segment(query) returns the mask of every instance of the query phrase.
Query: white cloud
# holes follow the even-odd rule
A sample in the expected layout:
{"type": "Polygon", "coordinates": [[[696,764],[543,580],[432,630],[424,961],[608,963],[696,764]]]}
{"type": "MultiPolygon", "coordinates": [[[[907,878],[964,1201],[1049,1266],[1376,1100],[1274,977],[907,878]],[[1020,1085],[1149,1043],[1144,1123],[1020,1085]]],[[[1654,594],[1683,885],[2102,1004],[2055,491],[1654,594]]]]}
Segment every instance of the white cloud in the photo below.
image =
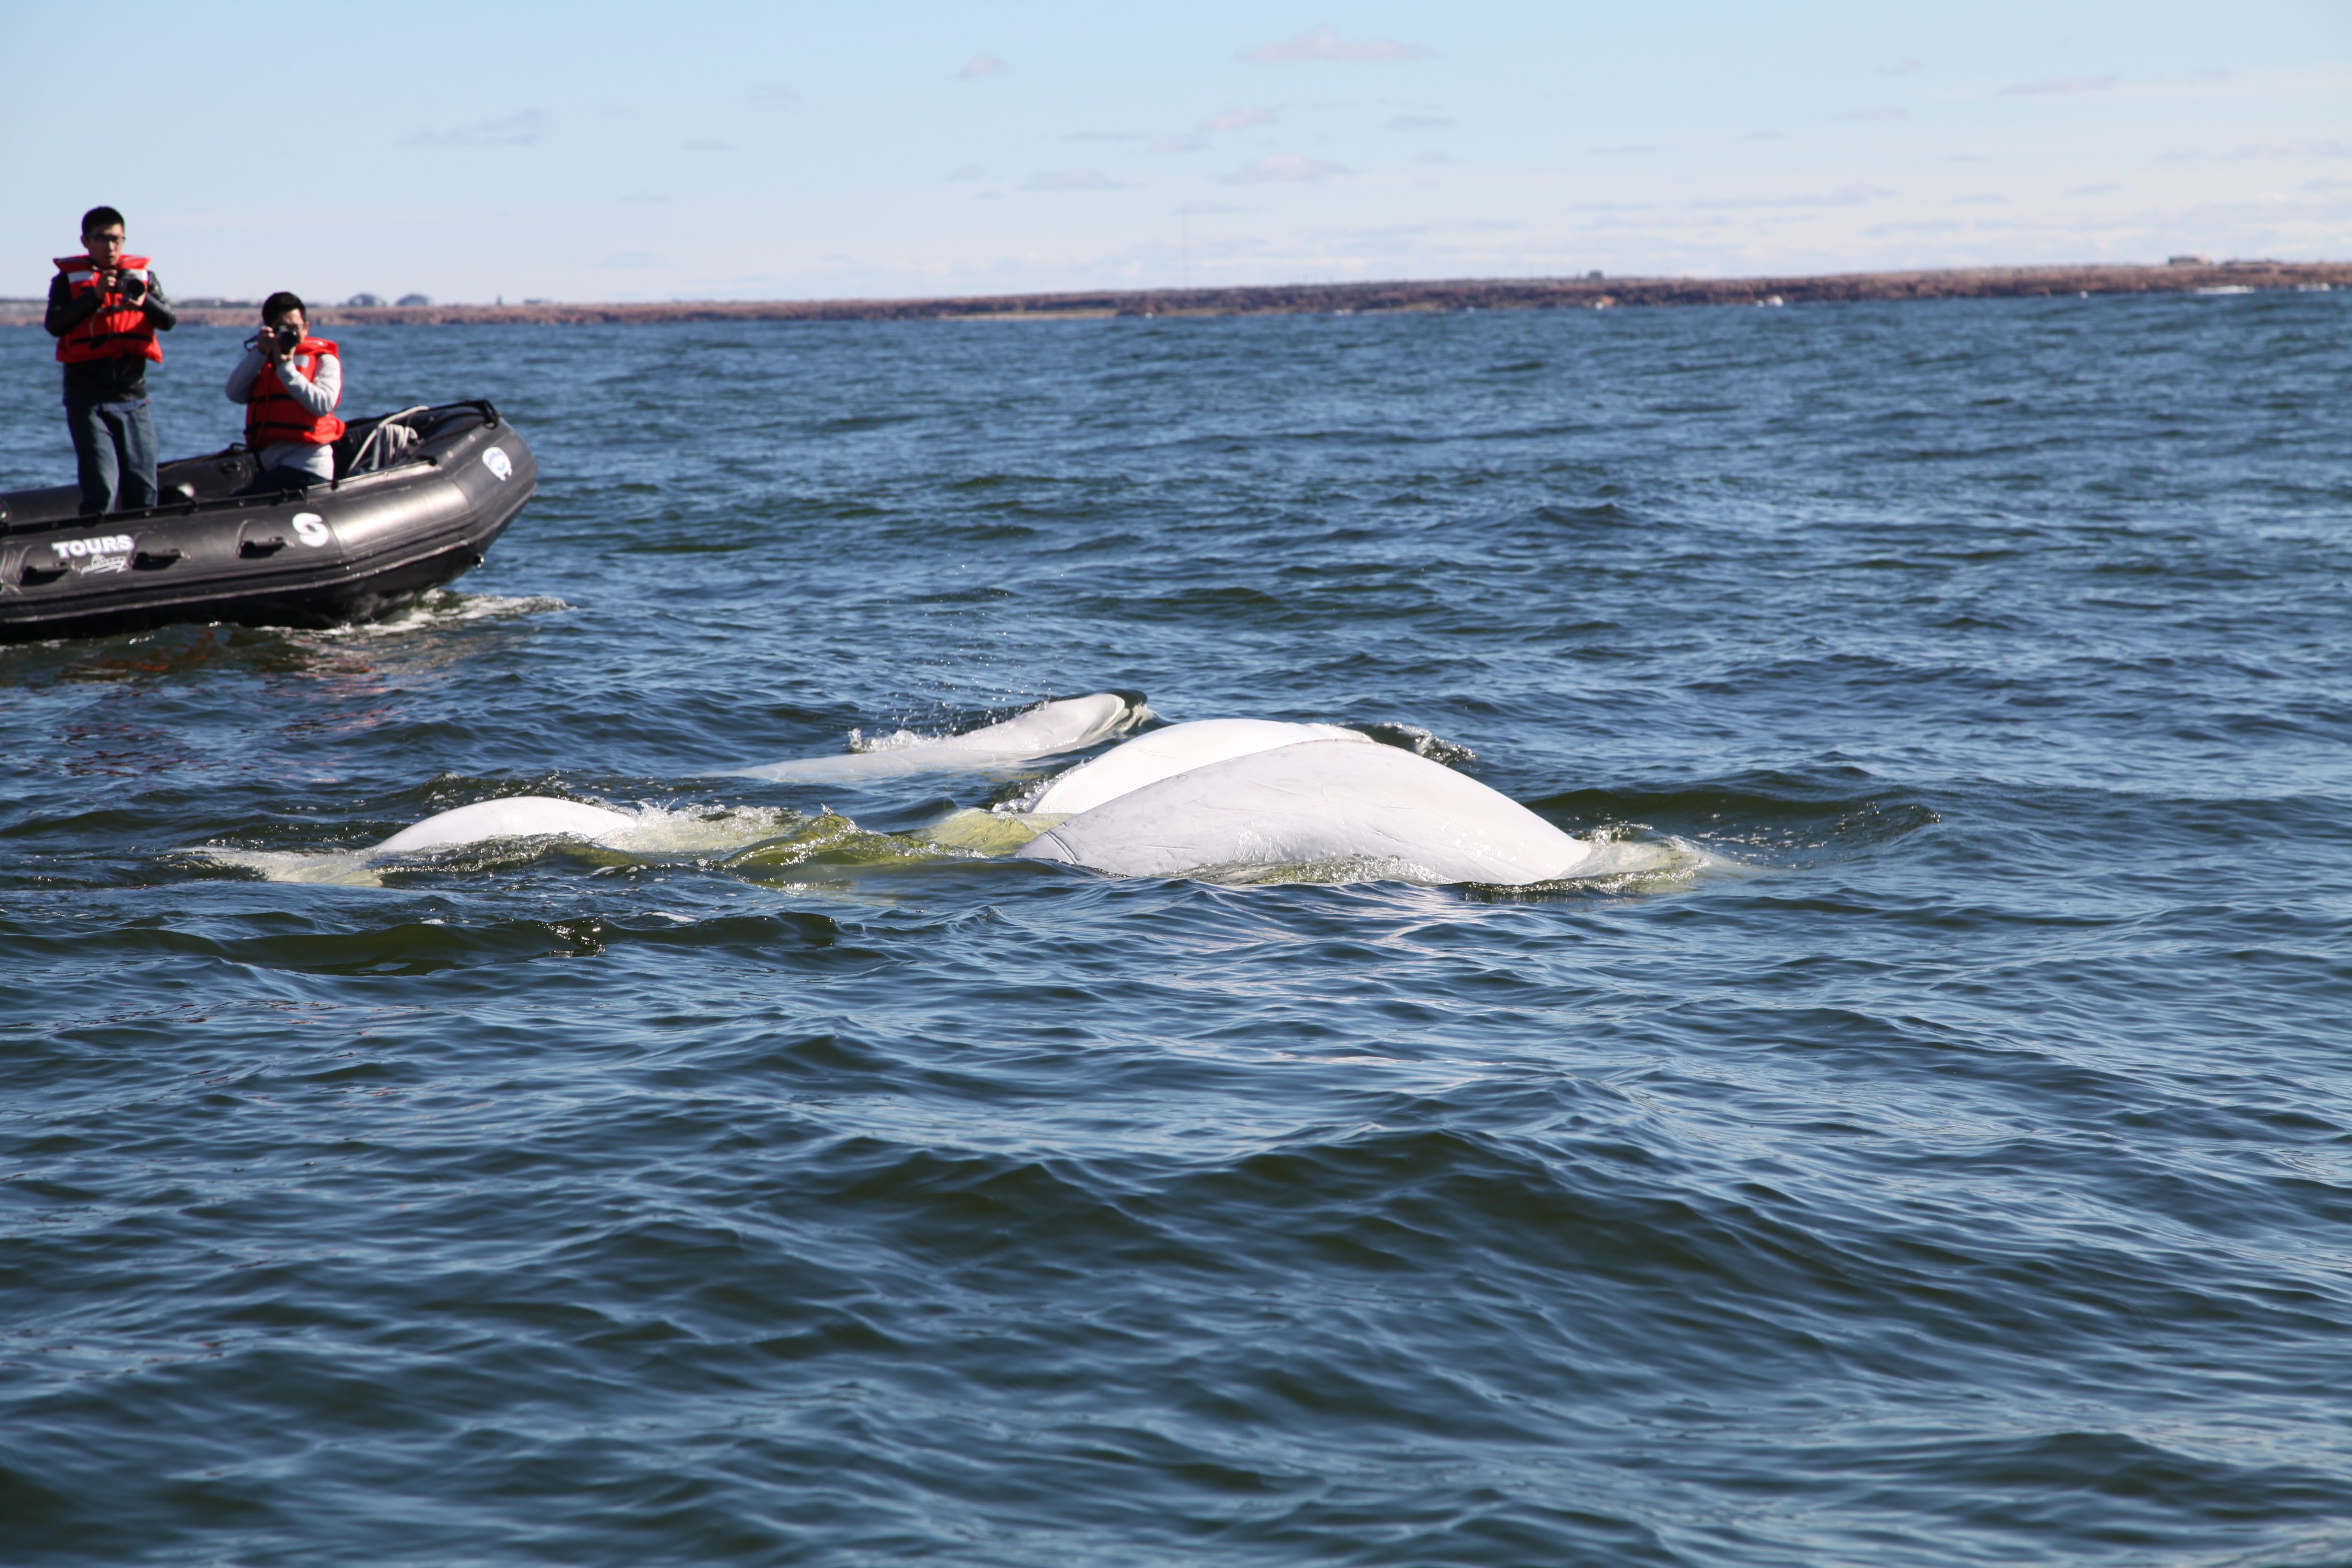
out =
{"type": "Polygon", "coordinates": [[[2050,96],[2071,95],[2108,90],[2116,86],[2117,78],[2110,76],[2099,78],[2053,79],[2014,84],[2001,89],[2002,96],[2050,96]]]}
{"type": "Polygon", "coordinates": [[[2103,182],[2071,188],[2065,194],[2070,196],[2078,197],[2119,193],[2123,188],[2121,184],[2114,182],[2103,182]]]}
{"type": "Polygon", "coordinates": [[[1660,150],[1656,145],[1643,143],[1611,143],[1588,148],[1588,153],[1593,155],[1632,155],[1654,153],[1660,150]]]}
{"type": "Polygon", "coordinates": [[[980,164],[964,164],[945,176],[948,182],[968,182],[980,180],[985,176],[985,169],[980,164]]]}
{"type": "Polygon", "coordinates": [[[1878,238],[1903,236],[1948,236],[1964,231],[1968,226],[1955,220],[1939,219],[1882,223],[1865,227],[1862,232],[1865,237],[1878,238]]]}
{"type": "Polygon", "coordinates": [[[1393,131],[1441,130],[1452,128],[1456,122],[1452,117],[1416,114],[1396,116],[1385,122],[1384,128],[1393,131]]]}
{"type": "Polygon", "coordinates": [[[2235,158],[2344,158],[2352,155],[2352,147],[2340,141],[2305,139],[2289,143],[2261,144],[2242,148],[2231,155],[2235,158]]]}
{"type": "Polygon", "coordinates": [[[1271,107],[1251,106],[1234,109],[1211,117],[1202,121],[1198,129],[1203,132],[1226,132],[1273,123],[1278,116],[1271,107]]]}
{"type": "Polygon", "coordinates": [[[1024,184],[1024,189],[1042,192],[1083,192],[1116,190],[1123,187],[1098,171],[1080,168],[1055,171],[1042,171],[1032,174],[1024,184]]]}
{"type": "Polygon", "coordinates": [[[1225,184],[1297,183],[1316,183],[1331,176],[1349,173],[1344,166],[1293,154],[1277,154],[1257,160],[1225,176],[1225,184]]]}
{"type": "Polygon", "coordinates": [[[690,140],[681,143],[680,151],[690,153],[721,153],[732,151],[729,143],[711,140],[690,140]]]}
{"type": "Polygon", "coordinates": [[[1694,210],[1710,210],[1748,208],[1803,208],[1839,207],[1861,205],[1895,195],[1895,192],[1881,186],[1856,183],[1828,193],[1805,193],[1788,196],[1731,199],[1702,200],[1687,204],[1694,210]]]}
{"type": "Polygon", "coordinates": [[[1256,63],[1398,61],[1428,57],[1433,52],[1425,47],[1388,39],[1344,40],[1331,28],[1327,27],[1265,45],[1235,56],[1242,61],[1256,63]]]}
{"type": "Polygon", "coordinates": [[[421,131],[404,138],[404,144],[432,146],[528,145],[537,142],[546,132],[549,116],[535,108],[461,129],[440,132],[421,131]]]}
{"type": "Polygon", "coordinates": [[[2286,143],[2264,143],[2243,146],[2226,153],[2198,152],[2171,153],[2159,155],[2164,162],[2184,162],[2224,159],[2232,161],[2305,158],[2341,158],[2352,156],[2352,146],[2340,141],[2306,139],[2286,143]]]}
{"type": "Polygon", "coordinates": [[[1878,108],[1843,111],[1835,116],[1837,120],[1847,121],[1884,121],[1906,120],[1909,117],[1907,110],[1897,107],[1882,107],[1878,108]]]}
{"type": "Polygon", "coordinates": [[[1892,66],[1880,68],[1877,74],[1887,76],[1903,76],[1916,73],[1924,68],[1924,61],[1916,58],[1912,58],[1892,66]]]}
{"type": "Polygon", "coordinates": [[[1187,135],[1173,137],[1162,137],[1153,142],[1147,150],[1158,153],[1180,153],[1199,152],[1205,146],[1205,142],[1197,136],[1187,135]]]}
{"type": "Polygon", "coordinates": [[[782,84],[772,82],[756,83],[750,89],[749,97],[751,107],[757,110],[778,111],[790,110],[798,104],[798,95],[782,84]]]}
{"type": "Polygon", "coordinates": [[[982,54],[971,58],[958,73],[959,79],[976,80],[1003,73],[1011,68],[1008,63],[996,56],[982,54]]]}

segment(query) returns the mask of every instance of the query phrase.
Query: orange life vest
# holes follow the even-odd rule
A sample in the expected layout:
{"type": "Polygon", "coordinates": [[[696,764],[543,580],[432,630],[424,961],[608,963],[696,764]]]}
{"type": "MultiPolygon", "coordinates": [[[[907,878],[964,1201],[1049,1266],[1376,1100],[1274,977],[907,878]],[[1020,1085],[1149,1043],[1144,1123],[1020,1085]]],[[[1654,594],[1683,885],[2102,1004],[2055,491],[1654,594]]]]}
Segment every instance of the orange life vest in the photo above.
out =
{"type": "MultiPolygon", "coordinates": [[[[58,341],[55,356],[60,363],[74,363],[141,355],[158,363],[163,358],[153,327],[140,306],[129,304],[121,291],[100,289],[97,264],[87,255],[55,258],[55,266],[69,279],[73,292],[100,294],[100,308],[58,341]]],[[[148,258],[125,255],[118,259],[117,269],[148,279],[148,258]]]]}
{"type": "MultiPolygon", "coordinates": [[[[247,407],[246,445],[256,452],[270,446],[292,442],[323,446],[340,439],[347,426],[331,413],[313,416],[287,391],[275,364],[265,363],[253,383],[247,407]]],[[[306,379],[315,379],[320,359],[340,356],[334,342],[305,336],[295,347],[289,359],[306,379]]]]}

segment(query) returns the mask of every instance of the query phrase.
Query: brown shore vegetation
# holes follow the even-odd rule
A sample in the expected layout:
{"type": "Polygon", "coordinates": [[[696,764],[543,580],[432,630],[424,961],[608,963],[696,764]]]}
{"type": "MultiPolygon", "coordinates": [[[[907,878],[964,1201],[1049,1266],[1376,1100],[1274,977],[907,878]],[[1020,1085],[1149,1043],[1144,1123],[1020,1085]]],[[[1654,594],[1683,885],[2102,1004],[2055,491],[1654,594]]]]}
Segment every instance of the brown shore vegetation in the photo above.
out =
{"type": "MultiPolygon", "coordinates": [[[[2182,261],[2166,264],[1991,268],[1732,279],[1601,277],[1327,283],[872,300],[439,304],[418,306],[317,306],[314,323],[502,323],[553,325],[735,321],[1012,320],[1621,308],[1675,305],[1766,305],[1855,301],[2333,288],[2352,288],[2352,262],[2182,261]]],[[[193,325],[243,326],[256,316],[252,304],[187,300],[179,314],[193,325]]],[[[42,308],[36,301],[0,302],[0,324],[37,324],[42,308]]]]}

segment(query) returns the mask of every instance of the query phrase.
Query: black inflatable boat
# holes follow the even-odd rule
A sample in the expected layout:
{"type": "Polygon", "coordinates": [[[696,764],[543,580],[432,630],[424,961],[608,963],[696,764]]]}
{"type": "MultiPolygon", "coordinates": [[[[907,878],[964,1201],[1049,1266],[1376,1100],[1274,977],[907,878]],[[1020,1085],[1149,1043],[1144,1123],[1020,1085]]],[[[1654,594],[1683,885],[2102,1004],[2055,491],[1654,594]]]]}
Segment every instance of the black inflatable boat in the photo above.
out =
{"type": "Polygon", "coordinates": [[[82,517],[74,485],[0,494],[0,643],[79,637],[191,620],[312,627],[378,616],[471,568],[536,490],[537,468],[528,447],[488,401],[471,401],[353,421],[335,447],[337,479],[299,491],[239,495],[257,477],[257,458],[242,447],[164,464],[159,470],[160,505],[141,510],[82,517]]]}

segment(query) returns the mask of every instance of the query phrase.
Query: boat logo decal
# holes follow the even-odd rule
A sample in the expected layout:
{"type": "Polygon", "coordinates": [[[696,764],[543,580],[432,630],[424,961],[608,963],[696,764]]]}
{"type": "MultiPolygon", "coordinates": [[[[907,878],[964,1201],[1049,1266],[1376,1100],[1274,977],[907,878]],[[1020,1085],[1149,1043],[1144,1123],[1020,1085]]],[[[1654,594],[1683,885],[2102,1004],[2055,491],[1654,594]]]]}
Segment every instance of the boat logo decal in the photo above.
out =
{"type": "Polygon", "coordinates": [[[51,545],[58,559],[80,559],[96,555],[131,552],[133,547],[132,536],[117,534],[68,541],[53,542],[51,545]]]}
{"type": "Polygon", "coordinates": [[[484,452],[482,461],[501,482],[511,477],[512,464],[507,453],[501,447],[492,447],[484,452]]]}
{"type": "Polygon", "coordinates": [[[327,544],[332,537],[320,514],[307,511],[296,514],[291,520],[291,525],[300,542],[306,546],[318,547],[327,544]]]}
{"type": "Polygon", "coordinates": [[[116,534],[51,542],[51,547],[59,562],[77,562],[76,571],[80,574],[121,572],[127,569],[130,552],[134,547],[133,537],[127,534],[116,534]]]}

